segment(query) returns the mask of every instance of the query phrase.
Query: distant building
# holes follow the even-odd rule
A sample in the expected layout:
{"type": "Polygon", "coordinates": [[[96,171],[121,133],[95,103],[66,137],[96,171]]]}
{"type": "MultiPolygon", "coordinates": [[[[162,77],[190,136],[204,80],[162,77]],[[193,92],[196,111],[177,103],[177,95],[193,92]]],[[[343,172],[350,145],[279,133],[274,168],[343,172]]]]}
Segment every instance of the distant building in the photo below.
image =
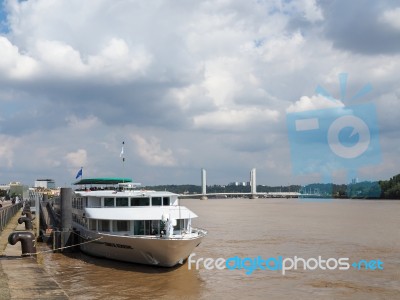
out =
{"type": "Polygon", "coordinates": [[[250,182],[246,182],[242,181],[244,182],[232,182],[227,185],[229,186],[250,186],[250,182]]]}
{"type": "Polygon", "coordinates": [[[358,178],[354,178],[352,179],[351,180],[351,184],[355,184],[359,183],[359,179],[358,178]]]}
{"type": "Polygon", "coordinates": [[[55,181],[52,179],[37,179],[35,182],[34,187],[37,188],[54,189],[56,188],[55,181]]]}
{"type": "Polygon", "coordinates": [[[0,190],[4,190],[8,192],[10,188],[10,185],[8,184],[0,184],[0,190]]]}

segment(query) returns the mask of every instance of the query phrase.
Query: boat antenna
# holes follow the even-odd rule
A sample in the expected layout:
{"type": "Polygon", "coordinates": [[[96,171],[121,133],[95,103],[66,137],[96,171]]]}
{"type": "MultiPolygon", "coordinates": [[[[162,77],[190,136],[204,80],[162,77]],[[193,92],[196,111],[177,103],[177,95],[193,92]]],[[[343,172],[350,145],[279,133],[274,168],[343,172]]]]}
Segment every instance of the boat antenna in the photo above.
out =
{"type": "Polygon", "coordinates": [[[120,156],[122,159],[122,168],[123,184],[124,182],[124,165],[125,161],[124,150],[124,144],[125,144],[123,140],[122,142],[122,146],[120,156]]]}

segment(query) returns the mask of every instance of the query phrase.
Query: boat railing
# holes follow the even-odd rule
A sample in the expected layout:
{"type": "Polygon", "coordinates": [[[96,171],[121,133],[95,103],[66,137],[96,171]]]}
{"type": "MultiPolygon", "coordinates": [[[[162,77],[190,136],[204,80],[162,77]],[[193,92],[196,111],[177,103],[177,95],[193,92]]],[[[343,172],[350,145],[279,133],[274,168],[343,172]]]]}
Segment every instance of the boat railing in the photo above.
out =
{"type": "Polygon", "coordinates": [[[192,233],[194,231],[200,234],[206,235],[208,232],[207,230],[201,228],[197,228],[193,227],[192,229],[192,233]]]}
{"type": "Polygon", "coordinates": [[[192,227],[190,233],[187,229],[179,230],[175,230],[174,233],[173,237],[181,236],[186,238],[187,237],[193,235],[195,237],[208,234],[207,233],[207,231],[203,229],[194,227],[192,227]]]}
{"type": "Polygon", "coordinates": [[[100,231],[98,232],[104,235],[117,236],[133,237],[135,238],[146,239],[161,239],[159,238],[168,239],[173,239],[177,240],[182,239],[194,239],[200,236],[204,236],[207,235],[208,231],[204,229],[200,228],[192,227],[191,232],[189,232],[186,230],[175,230],[173,235],[171,237],[167,237],[167,235],[158,233],[156,234],[136,235],[132,235],[132,232],[129,231],[125,232],[116,232],[100,231]]]}

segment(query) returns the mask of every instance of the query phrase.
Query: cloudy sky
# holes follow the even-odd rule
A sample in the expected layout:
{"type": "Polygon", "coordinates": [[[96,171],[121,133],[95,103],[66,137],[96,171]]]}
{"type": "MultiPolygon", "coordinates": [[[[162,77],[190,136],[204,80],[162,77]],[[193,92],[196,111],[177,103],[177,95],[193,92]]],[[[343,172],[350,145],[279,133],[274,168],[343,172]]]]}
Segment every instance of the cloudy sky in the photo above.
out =
{"type": "MultiPolygon", "coordinates": [[[[282,185],[318,181],[319,174],[293,175],[286,118],[288,113],[327,107],[332,103],[343,105],[372,102],[376,105],[382,161],[356,170],[361,178],[387,179],[400,172],[400,141],[399,130],[400,108],[400,5],[397,1],[345,0],[248,1],[236,0],[194,1],[188,0],[165,1],[107,0],[84,1],[78,0],[6,0],[2,2],[0,16],[0,184],[18,180],[31,186],[36,178],[53,178],[59,186],[69,185],[82,165],[84,177],[109,176],[126,176],[144,184],[200,184],[200,168],[207,169],[208,184],[223,184],[235,181],[248,181],[250,168],[257,167],[257,184],[282,185]],[[348,73],[346,98],[342,98],[338,76],[342,73],[348,73]],[[367,84],[372,84],[372,91],[355,101],[348,100],[367,84]],[[319,85],[335,98],[328,100],[315,92],[319,85]],[[123,167],[120,156],[122,140],[126,161],[123,167]]],[[[332,176],[335,182],[346,182],[347,170],[335,170],[332,176]]]]}

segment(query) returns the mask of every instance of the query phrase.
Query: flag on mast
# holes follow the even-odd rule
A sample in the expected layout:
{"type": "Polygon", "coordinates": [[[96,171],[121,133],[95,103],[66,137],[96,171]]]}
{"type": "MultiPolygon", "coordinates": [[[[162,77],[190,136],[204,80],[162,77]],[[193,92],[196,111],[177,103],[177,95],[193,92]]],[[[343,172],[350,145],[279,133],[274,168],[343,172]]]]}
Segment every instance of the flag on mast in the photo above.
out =
{"type": "Polygon", "coordinates": [[[83,176],[83,168],[81,167],[76,176],[76,179],[78,179],[78,178],[83,176]]]}
{"type": "Polygon", "coordinates": [[[122,160],[125,161],[124,154],[124,140],[122,143],[122,147],[120,155],[121,158],[122,156],[122,160]]]}

